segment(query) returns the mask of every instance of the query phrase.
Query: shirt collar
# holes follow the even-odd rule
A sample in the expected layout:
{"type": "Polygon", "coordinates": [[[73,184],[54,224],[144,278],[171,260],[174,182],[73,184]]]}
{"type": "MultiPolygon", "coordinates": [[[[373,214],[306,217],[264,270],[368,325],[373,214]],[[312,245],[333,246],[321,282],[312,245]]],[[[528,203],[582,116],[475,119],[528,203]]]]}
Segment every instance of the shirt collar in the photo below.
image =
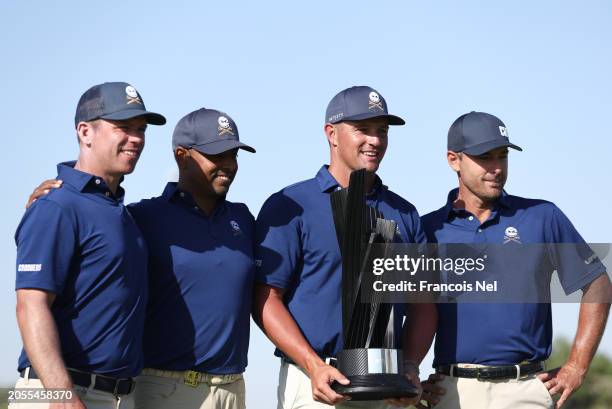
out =
{"type": "Polygon", "coordinates": [[[63,181],[73,186],[78,190],[81,191],[94,179],[93,175],[83,172],[74,168],[76,161],[68,161],[57,164],[58,178],[63,181]]]}
{"type": "MultiPolygon", "coordinates": [[[[97,192],[104,194],[110,190],[102,178],[79,170],[75,169],[76,161],[68,161],[57,164],[58,179],[71,185],[76,188],[80,192],[84,192],[85,189],[89,187],[93,188],[97,192]]],[[[119,185],[113,199],[120,201],[122,201],[125,195],[124,189],[119,185]]],[[[125,179],[121,176],[120,183],[125,179]]]]}
{"type": "MultiPolygon", "coordinates": [[[[178,182],[168,182],[163,191],[161,196],[162,200],[168,202],[181,201],[191,207],[197,206],[197,204],[193,198],[190,193],[182,191],[178,186],[178,182]]],[[[212,214],[213,216],[222,213],[226,208],[226,200],[223,200],[218,203],[212,214]]]]}
{"type": "MultiPolygon", "coordinates": [[[[323,165],[319,170],[315,178],[319,184],[321,191],[326,193],[331,191],[340,188],[340,186],[333,176],[329,171],[329,165],[323,165]]],[[[370,195],[377,194],[387,189],[387,186],[383,184],[380,178],[376,174],[376,176],[372,191],[367,194],[370,195]]]]}
{"type": "Polygon", "coordinates": [[[165,187],[162,193],[161,198],[165,201],[169,202],[170,200],[174,198],[174,196],[179,194],[178,184],[175,182],[168,182],[165,187]]]}
{"type": "MultiPolygon", "coordinates": [[[[449,193],[447,197],[447,201],[445,207],[445,213],[448,219],[452,213],[455,213],[463,209],[456,209],[453,207],[453,203],[456,199],[458,195],[459,188],[453,188],[449,193]]],[[[506,191],[504,189],[501,195],[496,204],[495,209],[497,209],[500,205],[507,209],[511,207],[511,203],[510,198],[506,191]]]]}

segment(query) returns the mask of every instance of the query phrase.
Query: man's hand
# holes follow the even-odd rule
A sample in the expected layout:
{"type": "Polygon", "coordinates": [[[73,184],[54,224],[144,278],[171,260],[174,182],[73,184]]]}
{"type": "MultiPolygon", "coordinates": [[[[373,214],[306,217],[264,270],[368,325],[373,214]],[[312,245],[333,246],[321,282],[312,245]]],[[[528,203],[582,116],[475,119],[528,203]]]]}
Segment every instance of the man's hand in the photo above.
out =
{"type": "Polygon", "coordinates": [[[49,409],[87,409],[85,405],[81,400],[78,395],[74,392],[73,391],[73,396],[71,400],[68,402],[58,402],[52,403],[49,405],[49,409]]]}
{"type": "Polygon", "coordinates": [[[317,401],[332,405],[351,399],[349,397],[339,394],[329,387],[335,381],[336,381],[343,385],[347,385],[351,382],[346,377],[335,368],[329,365],[323,363],[322,365],[317,365],[311,370],[310,375],[313,399],[317,401]]]}
{"type": "Polygon", "coordinates": [[[406,407],[410,405],[416,405],[420,400],[421,395],[423,391],[416,367],[412,365],[406,367],[405,377],[409,380],[409,382],[418,388],[417,396],[413,397],[395,398],[385,400],[391,405],[401,407],[406,407]]]}
{"type": "Polygon", "coordinates": [[[423,392],[421,396],[421,401],[425,401],[427,403],[427,407],[421,403],[419,403],[415,406],[419,409],[424,409],[434,407],[440,400],[442,396],[446,393],[445,389],[437,385],[437,383],[444,379],[444,375],[442,374],[435,373],[430,375],[428,379],[422,383],[423,392]]]}
{"type": "Polygon", "coordinates": [[[583,288],[583,294],[580,307],[577,332],[567,361],[562,367],[536,375],[543,382],[551,395],[561,394],[555,408],[560,408],[567,400],[582,384],[605,329],[610,307],[610,298],[612,294],[612,285],[607,274],[602,274],[583,288]]]}
{"type": "Polygon", "coordinates": [[[332,405],[350,398],[339,394],[332,390],[330,386],[335,380],[344,385],[350,384],[349,380],[336,369],[329,365],[325,364],[308,343],[289,312],[283,302],[284,289],[257,283],[254,290],[253,307],[253,319],[276,346],[291,358],[299,367],[303,368],[310,378],[313,398],[317,401],[332,405]]]}
{"type": "Polygon", "coordinates": [[[57,180],[54,179],[50,180],[46,180],[41,183],[32,193],[29,197],[25,207],[28,208],[39,198],[49,193],[51,189],[60,188],[63,182],[62,180],[57,180]]]}
{"type": "Polygon", "coordinates": [[[538,374],[537,376],[544,384],[551,395],[562,394],[556,404],[556,409],[560,408],[575,391],[580,387],[584,380],[586,373],[587,372],[567,362],[562,368],[557,368],[550,371],[538,374]]]}

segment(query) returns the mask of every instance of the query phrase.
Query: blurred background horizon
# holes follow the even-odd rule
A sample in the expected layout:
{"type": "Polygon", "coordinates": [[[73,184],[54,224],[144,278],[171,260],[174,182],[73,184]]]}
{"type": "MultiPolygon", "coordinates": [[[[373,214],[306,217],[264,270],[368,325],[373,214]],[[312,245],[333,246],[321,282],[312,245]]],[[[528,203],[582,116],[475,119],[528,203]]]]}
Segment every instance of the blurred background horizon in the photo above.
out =
{"type": "MultiPolygon", "coordinates": [[[[0,350],[0,385],[12,385],[17,377],[16,364],[21,343],[15,319],[15,246],[12,238],[30,192],[43,180],[56,176],[55,164],[76,158],[78,151],[72,122],[78,97],[90,86],[107,81],[128,81],[141,93],[148,109],[165,114],[169,124],[147,129],[147,145],[135,172],[125,179],[126,203],[160,195],[166,182],[177,177],[171,150],[171,137],[174,124],[187,113],[203,106],[225,111],[236,121],[242,140],[258,149],[256,154],[239,153],[240,170],[227,199],[246,203],[256,216],[266,197],[291,183],[313,177],[322,164],[328,163],[328,147],[322,130],[326,105],[336,92],[353,85],[371,85],[386,98],[391,112],[406,118],[406,126],[391,128],[388,150],[379,172],[385,185],[414,204],[421,215],[441,207],[457,181],[445,160],[446,132],[456,117],[472,110],[490,112],[506,122],[511,140],[525,150],[511,153],[507,191],[514,195],[552,200],[564,211],[588,243],[612,243],[612,222],[607,215],[612,199],[609,168],[612,134],[607,124],[612,112],[611,2],[602,0],[488,2],[480,0],[426,2],[404,1],[348,1],[299,3],[276,1],[211,3],[192,1],[174,3],[106,1],[103,6],[85,2],[21,2],[9,0],[0,3],[1,111],[5,148],[0,153],[5,170],[0,245],[3,266],[0,322],[5,330],[0,350]]],[[[246,381],[248,407],[274,408],[279,361],[272,356],[273,346],[253,324],[246,381]]],[[[572,340],[577,321],[579,304],[553,304],[554,335],[572,340]]],[[[599,351],[612,357],[612,335],[605,334],[599,351]]],[[[431,353],[421,367],[424,376],[431,371],[431,353]]]]}

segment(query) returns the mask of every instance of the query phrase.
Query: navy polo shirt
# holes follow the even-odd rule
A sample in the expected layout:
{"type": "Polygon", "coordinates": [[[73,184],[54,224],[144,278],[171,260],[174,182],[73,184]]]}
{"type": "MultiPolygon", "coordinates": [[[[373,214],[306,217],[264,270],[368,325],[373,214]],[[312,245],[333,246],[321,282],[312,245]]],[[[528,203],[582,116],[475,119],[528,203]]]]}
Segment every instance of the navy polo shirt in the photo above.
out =
{"type": "MultiPolygon", "coordinates": [[[[117,377],[135,376],[142,370],[143,359],[141,343],[147,298],[147,255],[145,242],[136,224],[123,204],[124,189],[119,188],[115,197],[101,178],[73,169],[74,161],[58,165],[58,178],[64,181],[63,186],[38,199],[25,213],[15,235],[17,255],[16,289],[40,289],[57,295],[51,309],[58,331],[63,358],[67,367],[117,377]]],[[[19,359],[19,371],[31,365],[23,350],[19,359]]]]}
{"type": "Polygon", "coordinates": [[[179,190],[176,183],[169,183],[160,197],[142,201],[129,207],[144,235],[149,249],[149,300],[144,337],[145,367],[167,370],[190,370],[218,374],[242,373],[247,365],[250,317],[254,271],[253,249],[254,219],[245,204],[221,201],[210,216],[202,212],[189,194],[179,190]]]}
{"type": "MultiPolygon", "coordinates": [[[[333,356],[343,347],[341,302],[342,292],[342,262],[331,208],[330,193],[341,187],[329,172],[327,166],[323,166],[314,178],[290,186],[272,195],[263,205],[256,223],[256,256],[259,266],[256,280],[261,283],[286,290],[284,298],[285,304],[308,342],[320,356],[333,356]]],[[[401,238],[406,243],[421,243],[425,241],[418,214],[414,206],[391,191],[377,178],[373,191],[367,197],[367,204],[381,211],[385,218],[396,221],[401,238]]],[[[401,336],[402,306],[397,306],[396,329],[397,343],[401,336]]],[[[280,350],[275,353],[280,356],[280,350]]]]}
{"type": "MultiPolygon", "coordinates": [[[[587,265],[579,252],[560,251],[554,244],[565,243],[584,243],[583,239],[565,215],[553,203],[542,200],[529,199],[503,194],[498,201],[489,219],[482,223],[473,215],[463,209],[454,209],[452,205],[458,194],[458,188],[450,192],[445,206],[422,217],[423,227],[431,243],[494,243],[503,255],[507,245],[509,254],[523,254],[507,263],[514,271],[510,272],[518,285],[526,289],[533,288],[534,276],[545,274],[548,284],[552,273],[556,270],[564,291],[569,294],[583,287],[605,272],[605,266],[598,260],[587,265]],[[516,253],[516,249],[523,245],[544,243],[549,245],[531,246],[528,251],[516,253]]],[[[552,332],[551,308],[549,303],[448,303],[438,304],[439,322],[436,336],[434,366],[456,363],[469,363],[489,365],[512,365],[525,361],[542,361],[548,358],[551,352],[552,332]]],[[[499,262],[494,268],[505,268],[499,262]]]]}

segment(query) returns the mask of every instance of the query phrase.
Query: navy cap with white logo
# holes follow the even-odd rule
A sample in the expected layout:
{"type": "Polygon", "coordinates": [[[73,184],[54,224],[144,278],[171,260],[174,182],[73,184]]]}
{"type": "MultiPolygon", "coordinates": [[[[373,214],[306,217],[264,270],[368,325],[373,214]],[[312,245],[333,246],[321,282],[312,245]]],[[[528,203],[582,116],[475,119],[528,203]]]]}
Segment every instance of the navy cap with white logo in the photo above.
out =
{"type": "Polygon", "coordinates": [[[75,127],[81,122],[91,121],[96,119],[125,120],[136,117],[141,116],[145,117],[147,123],[155,125],[162,125],[166,123],[165,117],[160,114],[152,112],[146,110],[143,99],[136,89],[128,83],[122,82],[107,82],[89,88],[79,99],[75,116],[75,127]]]}
{"type": "Polygon", "coordinates": [[[240,142],[237,126],[230,116],[225,113],[212,109],[202,108],[188,114],[178,121],[174,131],[172,141],[173,150],[180,146],[186,148],[193,148],[205,154],[216,155],[235,148],[239,148],[254,153],[255,149],[250,146],[240,142]]]}
{"type": "Polygon", "coordinates": [[[367,86],[353,86],[342,91],[335,95],[329,103],[326,112],[325,122],[335,124],[344,121],[354,121],[380,117],[384,117],[388,119],[390,125],[404,125],[405,121],[399,117],[388,113],[386,102],[382,95],[372,88],[367,86]]]}
{"type": "Polygon", "coordinates": [[[504,123],[498,118],[488,113],[472,111],[461,116],[454,121],[448,132],[447,148],[451,151],[458,152],[464,152],[470,155],[481,155],[496,148],[507,147],[522,151],[520,147],[510,142],[507,129],[504,123]]]}

